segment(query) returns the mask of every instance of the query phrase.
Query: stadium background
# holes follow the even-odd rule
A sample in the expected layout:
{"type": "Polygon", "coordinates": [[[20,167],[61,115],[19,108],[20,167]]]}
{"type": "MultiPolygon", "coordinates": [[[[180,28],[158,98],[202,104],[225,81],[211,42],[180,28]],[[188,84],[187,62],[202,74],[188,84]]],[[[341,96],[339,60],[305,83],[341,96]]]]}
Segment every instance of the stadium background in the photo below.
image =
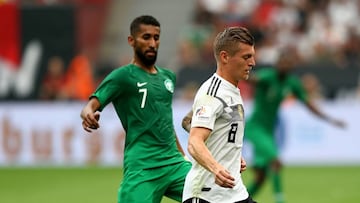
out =
{"type": "MultiPolygon", "coordinates": [[[[354,190],[359,182],[360,150],[359,125],[360,115],[360,2],[355,0],[288,1],[284,0],[226,1],[199,0],[195,1],[129,0],[38,0],[18,1],[2,0],[0,4],[0,181],[0,202],[79,202],[114,202],[116,198],[116,189],[121,178],[121,171],[124,135],[122,128],[110,106],[105,110],[101,121],[102,127],[100,131],[90,135],[81,130],[79,112],[86,99],[86,93],[92,90],[109,71],[129,61],[132,54],[126,40],[130,21],[140,14],[151,14],[158,18],[162,27],[161,43],[158,58],[158,65],[168,67],[177,73],[178,81],[174,103],[174,125],[185,149],[187,136],[180,126],[180,121],[191,106],[191,100],[198,85],[213,72],[215,67],[211,51],[211,42],[214,33],[226,25],[245,25],[251,29],[257,40],[257,68],[271,65],[279,48],[286,46],[296,47],[302,59],[295,71],[304,81],[310,94],[328,114],[343,118],[348,124],[347,130],[340,130],[332,127],[309,114],[302,105],[290,99],[284,103],[280,116],[279,132],[285,169],[285,191],[290,203],[305,202],[304,196],[314,198],[314,202],[358,202],[360,195],[354,190]],[[63,64],[62,90],[44,91],[48,77],[49,61],[56,56],[63,64]],[[24,195],[17,195],[21,188],[28,188],[24,195]],[[91,194],[98,194],[98,200],[91,194]]],[[[251,88],[241,83],[242,93],[246,103],[247,113],[251,112],[251,88]]],[[[259,198],[264,202],[272,198],[266,187],[259,198]]],[[[251,146],[246,145],[245,154],[251,164],[251,146]]]]}

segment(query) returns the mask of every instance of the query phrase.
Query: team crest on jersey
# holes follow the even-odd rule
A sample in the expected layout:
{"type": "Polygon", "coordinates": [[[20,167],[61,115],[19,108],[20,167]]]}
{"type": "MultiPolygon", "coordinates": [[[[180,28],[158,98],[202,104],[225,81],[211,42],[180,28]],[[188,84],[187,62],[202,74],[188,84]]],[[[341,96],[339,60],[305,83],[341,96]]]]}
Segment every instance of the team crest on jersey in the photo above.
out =
{"type": "Polygon", "coordinates": [[[238,106],[238,110],[240,117],[241,120],[244,120],[244,109],[242,104],[239,104],[238,106]]]}
{"type": "Polygon", "coordinates": [[[201,106],[197,108],[195,112],[195,117],[199,120],[206,120],[210,118],[211,112],[211,108],[208,106],[201,106]]]}
{"type": "Polygon", "coordinates": [[[173,82],[169,79],[166,79],[164,82],[164,84],[167,90],[172,93],[174,92],[174,86],[173,82]]]}

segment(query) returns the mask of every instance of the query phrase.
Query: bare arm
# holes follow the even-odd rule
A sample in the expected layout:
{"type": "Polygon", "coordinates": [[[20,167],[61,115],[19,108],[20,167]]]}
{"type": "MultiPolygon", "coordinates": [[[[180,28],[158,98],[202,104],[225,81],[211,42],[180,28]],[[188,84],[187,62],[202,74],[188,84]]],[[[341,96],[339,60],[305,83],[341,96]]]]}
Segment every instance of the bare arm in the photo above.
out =
{"type": "Polygon", "coordinates": [[[336,119],[331,118],[320,111],[317,107],[312,101],[309,100],[305,102],[305,104],[312,113],[313,113],[322,119],[338,127],[344,128],[346,126],[344,122],[336,119]]]}
{"type": "Polygon", "coordinates": [[[92,130],[97,129],[100,127],[99,123],[98,121],[100,117],[100,113],[96,111],[100,108],[100,103],[97,98],[93,97],[94,98],[91,98],[82,110],[80,116],[81,117],[83,121],[82,122],[83,129],[88,132],[92,132],[92,130]]]}
{"type": "Polygon", "coordinates": [[[183,129],[187,131],[188,132],[190,132],[191,124],[191,123],[193,112],[194,111],[190,110],[183,119],[182,121],[182,125],[183,129]]]}
{"type": "Polygon", "coordinates": [[[190,132],[188,148],[188,151],[197,162],[206,169],[215,175],[215,183],[223,187],[228,188],[232,188],[235,186],[234,179],[227,170],[214,159],[211,153],[208,149],[205,144],[205,140],[210,136],[211,130],[206,128],[196,127],[195,128],[191,128],[190,132]]]}

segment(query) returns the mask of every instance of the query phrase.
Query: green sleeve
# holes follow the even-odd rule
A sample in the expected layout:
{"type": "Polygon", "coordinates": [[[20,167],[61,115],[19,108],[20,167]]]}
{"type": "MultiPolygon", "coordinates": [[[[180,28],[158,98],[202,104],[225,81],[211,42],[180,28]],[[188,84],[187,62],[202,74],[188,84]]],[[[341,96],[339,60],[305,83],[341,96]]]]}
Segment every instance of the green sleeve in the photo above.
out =
{"type": "Polygon", "coordinates": [[[117,98],[122,94],[123,94],[126,86],[126,73],[122,68],[118,68],[105,77],[105,78],[100,84],[92,95],[91,97],[96,97],[99,101],[101,105],[99,110],[102,111],[105,107],[107,105],[111,102],[117,98]]]}
{"type": "Polygon", "coordinates": [[[291,83],[292,91],[295,97],[299,99],[300,101],[305,102],[308,98],[308,96],[304,88],[302,83],[298,78],[294,77],[291,78],[291,83]]]}

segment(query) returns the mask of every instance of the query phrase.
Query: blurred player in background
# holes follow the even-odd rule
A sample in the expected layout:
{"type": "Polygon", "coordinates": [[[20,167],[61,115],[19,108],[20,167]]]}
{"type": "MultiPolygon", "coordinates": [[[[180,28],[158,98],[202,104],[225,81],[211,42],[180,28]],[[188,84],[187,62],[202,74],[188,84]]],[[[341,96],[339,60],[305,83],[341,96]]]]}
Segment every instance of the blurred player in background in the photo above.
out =
{"type": "Polygon", "coordinates": [[[247,29],[240,27],[232,27],[226,29],[218,34],[214,42],[214,53],[217,63],[217,70],[209,79],[202,84],[195,97],[192,109],[186,116],[183,121],[183,125],[187,131],[190,129],[190,133],[188,143],[188,150],[194,160],[193,165],[186,178],[183,196],[183,202],[186,203],[198,202],[203,203],[252,203],[254,202],[249,195],[241,177],[242,166],[245,164],[242,159],[242,151],[244,131],[244,115],[243,102],[239,91],[237,85],[240,80],[245,80],[249,77],[250,71],[255,64],[254,38],[247,29]]]}
{"type": "Polygon", "coordinates": [[[290,49],[286,49],[280,53],[278,60],[274,68],[264,68],[251,74],[248,81],[252,84],[254,88],[253,109],[252,113],[246,122],[245,137],[252,144],[253,150],[253,168],[255,173],[253,182],[247,187],[251,196],[255,196],[265,181],[266,177],[271,177],[276,203],[284,203],[283,193],[280,174],[281,164],[279,157],[278,147],[276,143],[275,130],[277,122],[280,105],[289,95],[291,95],[301,101],[312,113],[338,127],[344,127],[345,124],[341,121],[333,119],[321,112],[309,98],[304,88],[300,79],[290,73],[297,60],[296,53],[290,49]]]}
{"type": "Polygon", "coordinates": [[[181,201],[183,187],[186,175],[192,164],[185,160],[183,151],[177,139],[173,125],[172,100],[174,92],[175,74],[169,70],[155,66],[160,40],[160,24],[153,16],[140,16],[133,20],[130,27],[130,34],[128,38],[129,45],[133,47],[134,55],[131,63],[114,70],[103,80],[81,112],[82,126],[88,132],[99,128],[99,111],[102,111],[107,104],[112,103],[126,133],[126,137],[124,153],[124,174],[118,195],[118,202],[125,203],[159,203],[164,195],[174,200],[181,201]]]}

